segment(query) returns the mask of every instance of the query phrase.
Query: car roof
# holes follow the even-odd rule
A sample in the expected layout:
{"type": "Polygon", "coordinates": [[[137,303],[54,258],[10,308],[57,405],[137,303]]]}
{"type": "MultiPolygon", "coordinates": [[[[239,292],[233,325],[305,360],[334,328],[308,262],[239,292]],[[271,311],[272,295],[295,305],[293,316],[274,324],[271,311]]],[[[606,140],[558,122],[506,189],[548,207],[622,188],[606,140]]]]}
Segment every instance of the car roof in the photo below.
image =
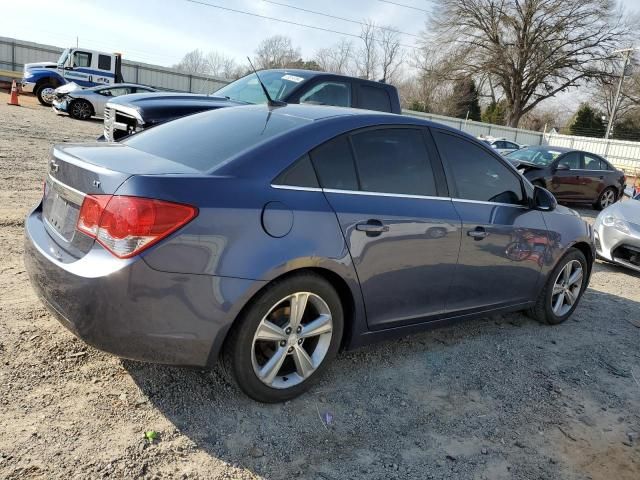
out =
{"type": "Polygon", "coordinates": [[[284,74],[297,74],[306,78],[307,80],[319,76],[325,76],[335,78],[340,78],[359,81],[359,82],[376,85],[389,88],[395,88],[393,85],[378,81],[357,77],[329,72],[304,69],[270,69],[266,71],[280,72],[284,74]]]}
{"type": "Polygon", "coordinates": [[[139,88],[137,87],[147,88],[153,90],[157,90],[153,87],[146,85],[130,83],[114,83],[112,84],[96,86],[86,90],[99,90],[105,88],[115,88],[130,87],[134,87],[139,88]]]}

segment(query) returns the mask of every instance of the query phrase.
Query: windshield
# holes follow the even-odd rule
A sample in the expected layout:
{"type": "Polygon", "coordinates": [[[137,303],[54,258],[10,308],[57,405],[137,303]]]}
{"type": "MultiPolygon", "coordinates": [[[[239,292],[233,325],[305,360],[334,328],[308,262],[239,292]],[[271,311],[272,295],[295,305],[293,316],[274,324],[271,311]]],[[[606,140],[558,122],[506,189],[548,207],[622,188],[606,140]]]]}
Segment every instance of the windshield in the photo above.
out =
{"type": "Polygon", "coordinates": [[[528,147],[510,153],[507,155],[508,159],[513,160],[522,161],[542,166],[549,166],[562,152],[555,150],[542,147],[528,147]]]}
{"type": "MultiPolygon", "coordinates": [[[[267,100],[255,74],[252,73],[244,77],[229,84],[212,94],[218,96],[226,97],[232,100],[254,104],[265,104],[267,100]]],[[[291,74],[281,71],[263,71],[258,73],[262,81],[265,85],[269,94],[273,100],[282,100],[295,88],[301,83],[309,78],[309,75],[299,73],[291,74]]]]}
{"type": "Polygon", "coordinates": [[[64,65],[69,55],[70,49],[65,49],[62,53],[57,62],[59,66],[60,66],[64,65]]]}

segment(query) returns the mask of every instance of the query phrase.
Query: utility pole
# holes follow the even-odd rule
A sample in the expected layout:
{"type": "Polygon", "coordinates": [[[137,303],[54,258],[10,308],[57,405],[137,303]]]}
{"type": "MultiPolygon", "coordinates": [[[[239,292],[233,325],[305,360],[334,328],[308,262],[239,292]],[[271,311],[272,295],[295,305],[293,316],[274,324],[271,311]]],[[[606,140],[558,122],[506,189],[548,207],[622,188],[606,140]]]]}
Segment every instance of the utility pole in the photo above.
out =
{"type": "Polygon", "coordinates": [[[613,125],[614,120],[616,115],[620,96],[626,72],[627,67],[632,53],[637,48],[628,48],[615,51],[613,53],[624,53],[624,61],[623,66],[614,100],[612,107],[612,111],[609,120],[605,136],[605,140],[609,139],[613,125]]]}

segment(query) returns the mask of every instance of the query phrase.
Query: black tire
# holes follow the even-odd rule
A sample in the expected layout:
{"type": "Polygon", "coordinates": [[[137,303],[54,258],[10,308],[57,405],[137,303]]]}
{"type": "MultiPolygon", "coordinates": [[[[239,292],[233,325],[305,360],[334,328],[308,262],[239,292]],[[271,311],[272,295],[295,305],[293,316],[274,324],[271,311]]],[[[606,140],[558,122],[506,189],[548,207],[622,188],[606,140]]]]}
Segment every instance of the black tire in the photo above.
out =
{"type": "Polygon", "coordinates": [[[52,99],[47,95],[58,86],[51,83],[43,83],[38,85],[36,91],[36,95],[40,103],[45,106],[52,106],[52,99]]]}
{"type": "Polygon", "coordinates": [[[603,189],[593,207],[597,210],[602,210],[608,206],[614,204],[618,199],[618,193],[615,188],[611,187],[606,187],[608,188],[603,189]],[[609,204],[608,202],[611,197],[612,194],[613,201],[609,204]]]}
{"type": "MultiPolygon", "coordinates": [[[[266,403],[283,402],[298,396],[309,389],[319,378],[338,352],[341,343],[344,326],[343,308],[339,296],[333,287],[323,277],[311,272],[304,272],[275,281],[258,293],[237,319],[224,345],[221,359],[225,373],[242,391],[255,400],[266,403]],[[259,378],[254,366],[254,336],[264,317],[285,298],[298,292],[308,292],[322,299],[329,309],[332,320],[332,328],[330,341],[324,340],[328,348],[319,364],[308,377],[286,389],[281,385],[279,389],[268,385],[259,378]]],[[[295,372],[287,373],[286,368],[292,365],[297,368],[294,363],[293,354],[287,353],[285,361],[277,371],[285,373],[277,378],[288,381],[288,376],[295,377],[295,372]]],[[[290,318],[283,323],[283,328],[289,324],[290,318]]],[[[274,348],[278,348],[277,342],[273,341],[274,348]]],[[[311,319],[316,315],[312,311],[311,319]]],[[[290,352],[293,347],[288,347],[290,352]]],[[[319,346],[319,340],[315,347],[319,346]]]]}
{"type": "Polygon", "coordinates": [[[587,286],[589,271],[587,261],[583,253],[579,250],[571,247],[548,276],[546,283],[544,287],[537,298],[536,305],[531,309],[529,313],[531,317],[544,324],[556,325],[561,323],[568,319],[574,312],[587,286]],[[582,277],[580,285],[580,291],[576,296],[575,300],[570,309],[561,315],[556,314],[552,308],[553,290],[555,283],[565,266],[574,261],[578,261],[582,268],[582,277]]]}
{"type": "Polygon", "coordinates": [[[88,120],[93,116],[94,112],[93,106],[87,101],[83,99],[75,99],[69,104],[68,111],[69,114],[72,118],[80,120],[88,120]]]}

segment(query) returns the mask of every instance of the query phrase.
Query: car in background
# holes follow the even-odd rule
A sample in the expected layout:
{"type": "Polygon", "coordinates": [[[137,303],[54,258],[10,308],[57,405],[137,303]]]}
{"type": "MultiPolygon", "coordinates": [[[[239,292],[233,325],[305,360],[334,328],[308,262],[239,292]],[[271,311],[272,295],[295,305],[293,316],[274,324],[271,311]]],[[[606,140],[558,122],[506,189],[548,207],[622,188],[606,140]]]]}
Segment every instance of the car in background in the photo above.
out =
{"type": "Polygon", "coordinates": [[[481,137],[480,139],[491,147],[499,153],[505,155],[512,152],[520,149],[525,146],[512,141],[509,141],[503,138],[481,137]]]}
{"type": "Polygon", "coordinates": [[[532,183],[547,189],[561,202],[580,203],[587,203],[600,210],[605,208],[614,203],[622,197],[626,180],[624,172],[616,168],[603,158],[592,153],[567,148],[546,146],[532,146],[510,153],[505,157],[532,183]]]}
{"type": "MultiPolygon", "coordinates": [[[[254,72],[221,88],[210,95],[181,93],[166,93],[144,94],[115,99],[109,102],[105,111],[104,122],[104,133],[100,140],[117,141],[134,133],[177,118],[203,111],[242,105],[267,103],[267,99],[254,72]]],[[[400,114],[401,109],[398,91],[393,85],[347,76],[323,72],[297,69],[276,69],[257,72],[273,101],[287,103],[350,107],[400,114]]]]}
{"type": "Polygon", "coordinates": [[[249,396],[264,402],[282,402],[303,393],[322,374],[339,349],[402,336],[454,320],[484,317],[509,311],[528,310],[540,323],[559,324],[571,316],[588,284],[595,252],[589,225],[572,210],[558,205],[550,192],[526,182],[504,158],[474,138],[452,128],[413,117],[326,106],[296,105],[280,106],[256,105],[203,112],[160,125],[118,143],[64,144],[53,148],[42,201],[26,218],[25,262],[33,287],[62,324],[88,343],[122,357],[177,365],[210,366],[221,357],[226,371],[249,396]]]}
{"type": "Polygon", "coordinates": [[[108,101],[120,96],[139,93],[150,93],[158,91],[148,86],[126,83],[111,84],[106,86],[104,85],[84,89],[76,83],[69,83],[55,89],[52,107],[57,113],[66,113],[75,119],[86,120],[92,117],[103,117],[105,105],[108,101]]]}
{"type": "Polygon", "coordinates": [[[610,262],[615,263],[640,272],[640,201],[623,201],[610,206],[599,214],[594,224],[594,239],[598,257],[610,262]]]}

